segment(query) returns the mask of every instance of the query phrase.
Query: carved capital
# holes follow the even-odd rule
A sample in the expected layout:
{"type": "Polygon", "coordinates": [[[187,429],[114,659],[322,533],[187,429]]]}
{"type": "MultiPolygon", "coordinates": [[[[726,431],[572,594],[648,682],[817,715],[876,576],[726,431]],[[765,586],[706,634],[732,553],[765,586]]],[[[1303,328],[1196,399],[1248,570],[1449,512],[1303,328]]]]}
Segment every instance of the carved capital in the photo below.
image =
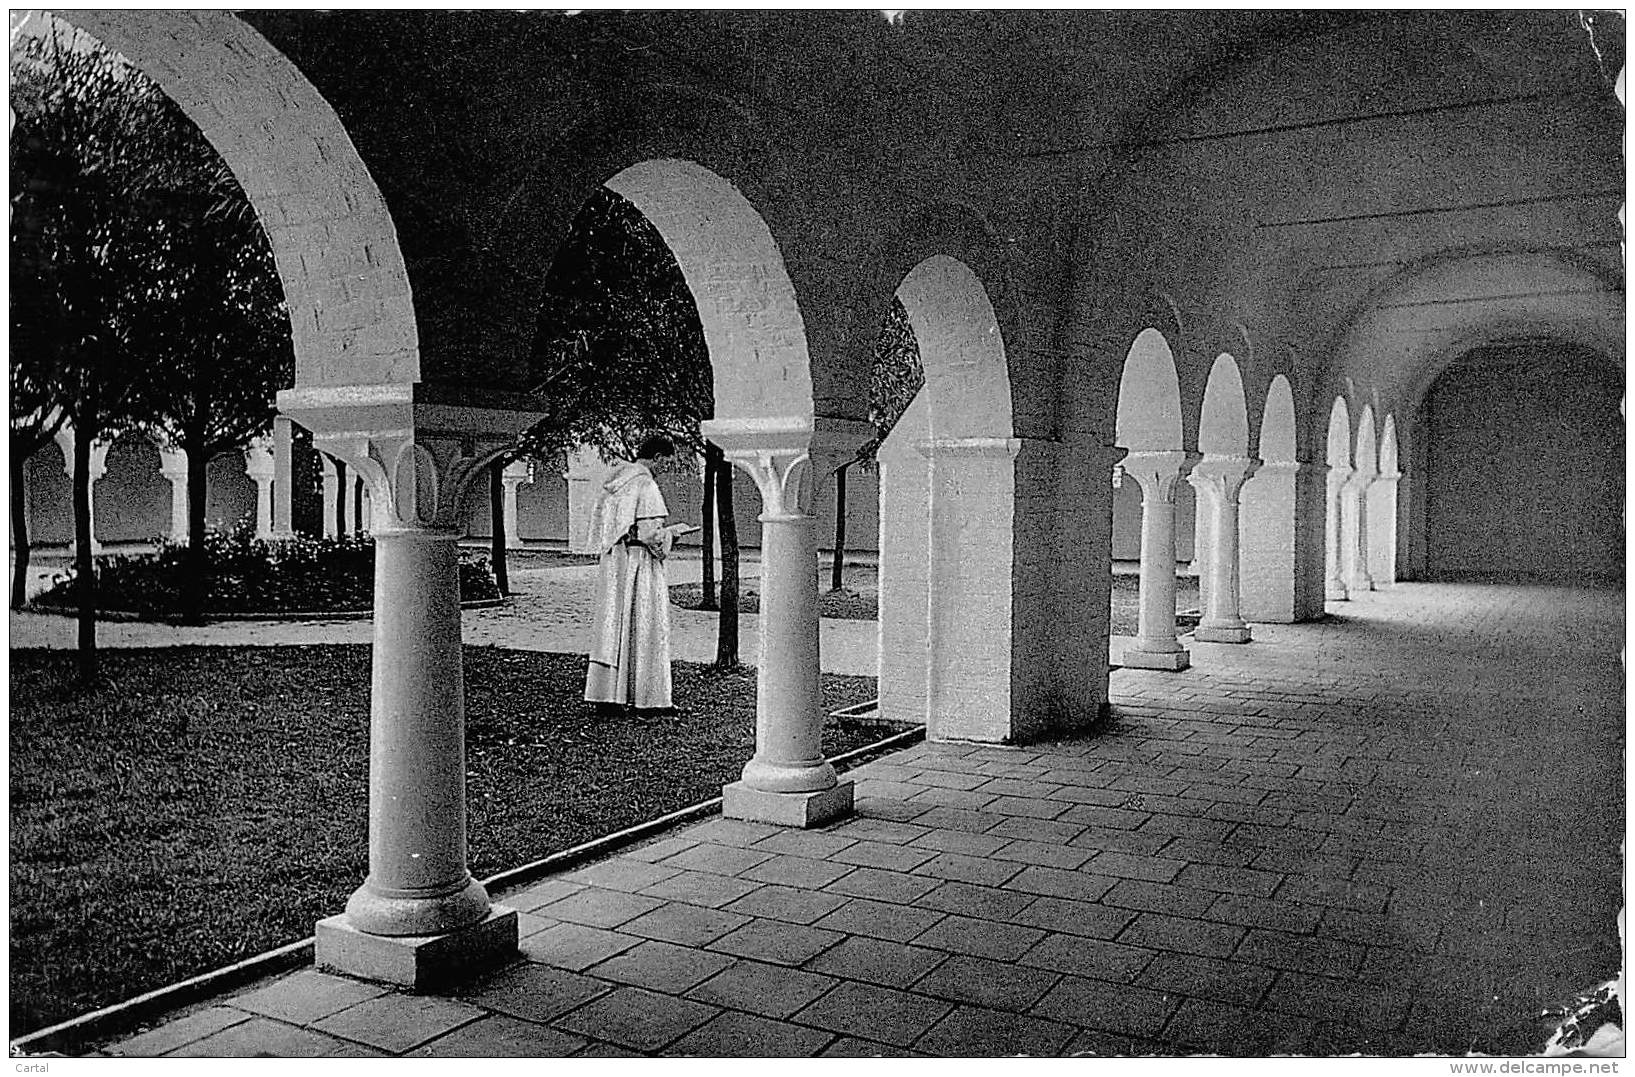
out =
{"type": "Polygon", "coordinates": [[[178,449],[159,448],[160,474],[174,484],[186,482],[189,470],[187,455],[178,449]]]}
{"type": "Polygon", "coordinates": [[[1179,480],[1200,460],[1199,454],[1176,451],[1158,452],[1132,452],[1121,462],[1125,473],[1136,480],[1142,488],[1144,500],[1173,504],[1179,480]]]}
{"type": "Polygon", "coordinates": [[[1244,483],[1259,470],[1261,463],[1258,459],[1227,455],[1206,454],[1188,475],[1188,481],[1199,493],[1228,505],[1237,503],[1244,483]]]}
{"type": "Polygon", "coordinates": [[[365,482],[376,516],[373,529],[377,534],[419,530],[456,531],[462,527],[463,497],[482,469],[509,448],[506,444],[480,444],[476,439],[412,435],[402,431],[378,435],[314,435],[314,446],[340,460],[365,482]]]}
{"type": "Polygon", "coordinates": [[[257,483],[274,481],[276,470],[273,441],[269,435],[253,439],[244,451],[246,465],[245,473],[257,483]]]}
{"type": "Polygon", "coordinates": [[[481,469],[516,446],[516,437],[539,417],[511,401],[466,400],[447,387],[416,385],[333,386],[280,392],[279,409],[312,431],[314,447],[344,462],[365,481],[374,515],[372,530],[377,534],[423,531],[459,531],[464,494],[481,469]]]}
{"type": "Polygon", "coordinates": [[[757,485],[763,504],[762,520],[788,519],[805,516],[798,503],[803,466],[810,464],[809,455],[813,429],[811,420],[800,418],[775,418],[769,419],[711,420],[700,424],[703,436],[721,447],[726,459],[749,475],[757,485]]]}

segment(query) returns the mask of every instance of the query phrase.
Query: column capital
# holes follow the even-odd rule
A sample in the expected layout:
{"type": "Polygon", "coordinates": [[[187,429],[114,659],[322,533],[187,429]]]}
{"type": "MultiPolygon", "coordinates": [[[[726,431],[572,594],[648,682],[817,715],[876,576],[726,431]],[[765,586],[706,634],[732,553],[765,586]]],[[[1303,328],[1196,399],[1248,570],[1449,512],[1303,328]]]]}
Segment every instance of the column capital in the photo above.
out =
{"type": "Polygon", "coordinates": [[[266,435],[252,440],[244,450],[246,464],[245,473],[258,483],[274,481],[276,470],[272,439],[266,435]]]}
{"type": "Polygon", "coordinates": [[[1202,458],[1199,454],[1173,450],[1169,451],[1132,451],[1121,461],[1124,473],[1134,478],[1141,485],[1144,496],[1163,502],[1174,502],[1178,482],[1202,458]]]}
{"type": "Polygon", "coordinates": [[[473,398],[457,388],[416,383],[318,387],[280,391],[279,409],[312,432],[314,447],[346,463],[367,485],[375,516],[376,535],[413,531],[459,532],[463,495],[480,470],[515,446],[518,435],[539,418],[539,413],[527,409],[527,399],[504,394],[473,398]]]}
{"type": "Polygon", "coordinates": [[[158,450],[160,461],[160,474],[173,483],[186,481],[189,469],[187,455],[179,449],[160,446],[158,450]]]}
{"type": "Polygon", "coordinates": [[[701,426],[702,436],[720,446],[726,459],[749,475],[758,486],[763,506],[762,521],[804,516],[798,505],[800,467],[810,464],[809,454],[813,431],[812,419],[797,417],[775,417],[760,419],[726,419],[705,421],[701,426]]]}
{"type": "MultiPolygon", "coordinates": [[[[74,429],[65,421],[53,436],[59,447],[63,457],[65,474],[72,478],[76,437],[74,429]]],[[[92,442],[89,464],[89,475],[92,482],[96,482],[106,474],[106,456],[113,440],[105,438],[92,442]]]]}
{"type": "Polygon", "coordinates": [[[514,485],[525,484],[530,484],[534,481],[533,470],[530,461],[526,458],[519,458],[506,465],[502,470],[501,476],[503,481],[514,485]]]}
{"type": "Polygon", "coordinates": [[[1201,460],[1193,467],[1187,477],[1188,481],[1195,489],[1213,496],[1224,498],[1226,504],[1236,503],[1244,483],[1261,468],[1261,461],[1254,458],[1220,454],[1205,454],[1201,460]]]}
{"type": "Polygon", "coordinates": [[[1346,489],[1358,494],[1365,493],[1367,489],[1378,477],[1377,473],[1353,470],[1344,478],[1344,485],[1346,489]]]}

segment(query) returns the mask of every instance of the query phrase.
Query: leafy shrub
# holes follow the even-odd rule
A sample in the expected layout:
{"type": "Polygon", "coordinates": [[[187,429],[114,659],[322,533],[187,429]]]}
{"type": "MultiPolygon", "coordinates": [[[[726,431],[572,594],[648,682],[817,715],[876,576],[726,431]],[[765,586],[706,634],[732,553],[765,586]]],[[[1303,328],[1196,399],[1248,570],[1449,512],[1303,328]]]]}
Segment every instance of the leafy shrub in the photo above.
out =
{"type": "MultiPolygon", "coordinates": [[[[203,614],[326,612],[368,610],[373,604],[374,544],[373,537],[259,539],[247,522],[227,532],[208,530],[203,547],[207,584],[203,614]]],[[[114,556],[98,559],[98,607],[156,618],[180,615],[185,609],[185,587],[190,569],[187,544],[161,539],[154,554],[114,556]]],[[[487,557],[462,555],[459,567],[461,599],[465,601],[500,598],[487,557]]],[[[48,607],[74,604],[72,568],[35,601],[48,607]]]]}

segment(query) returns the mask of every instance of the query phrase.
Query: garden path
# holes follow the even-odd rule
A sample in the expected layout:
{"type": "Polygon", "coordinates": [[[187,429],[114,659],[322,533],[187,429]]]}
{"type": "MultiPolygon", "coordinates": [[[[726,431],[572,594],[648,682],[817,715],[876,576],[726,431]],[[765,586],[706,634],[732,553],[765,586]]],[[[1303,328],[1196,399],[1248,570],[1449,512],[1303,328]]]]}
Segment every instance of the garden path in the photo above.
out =
{"type": "MultiPolygon", "coordinates": [[[[588,653],[596,567],[535,562],[513,568],[509,574],[513,598],[506,606],[463,611],[463,640],[469,644],[561,653],[588,653]]],[[[251,620],[218,622],[200,627],[125,621],[104,621],[98,625],[98,644],[107,647],[149,647],[195,645],[264,646],[370,643],[372,630],[368,619],[323,619],[298,621],[251,620]]],[[[821,662],[824,672],[864,676],[878,674],[878,622],[824,618],[821,623],[821,662]]],[[[714,613],[671,607],[673,659],[708,664],[716,655],[717,619],[714,613]]],[[[76,644],[76,623],[67,616],[11,611],[9,619],[9,647],[73,648],[76,644]]],[[[750,666],[759,663],[759,614],[740,614],[740,659],[750,666]]],[[[699,583],[701,560],[680,555],[670,563],[670,584],[699,583]]],[[[32,571],[30,594],[45,589],[57,567],[49,565],[32,571]]],[[[753,586],[759,575],[759,560],[749,554],[741,567],[744,583],[753,586]]],[[[1116,659],[1131,638],[1114,635],[1109,650],[1116,659]]]]}
{"type": "Polygon", "coordinates": [[[1199,663],[1183,675],[1124,669],[1112,673],[1113,721],[1090,737],[1027,747],[922,744],[856,769],[858,814],[821,831],[803,832],[719,819],[681,828],[613,857],[498,896],[521,912],[522,960],[447,997],[409,996],[306,968],[206,1002],[103,1049],[112,1055],[439,1056],[464,1055],[1275,1054],[1537,1053],[1551,1027],[1543,1011],[1618,973],[1623,782],[1622,593],[1560,588],[1414,584],[1331,607],[1328,622],[1268,627],[1251,647],[1198,644],[1199,663]]]}

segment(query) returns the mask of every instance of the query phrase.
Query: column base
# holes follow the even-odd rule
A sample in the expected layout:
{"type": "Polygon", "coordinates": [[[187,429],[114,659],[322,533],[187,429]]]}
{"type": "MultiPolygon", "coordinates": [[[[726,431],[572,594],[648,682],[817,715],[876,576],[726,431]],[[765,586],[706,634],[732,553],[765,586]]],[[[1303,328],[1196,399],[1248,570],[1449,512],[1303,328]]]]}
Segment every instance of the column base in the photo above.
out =
{"type": "Polygon", "coordinates": [[[344,913],[321,921],[316,925],[315,963],[318,968],[424,992],[505,963],[516,955],[518,947],[518,923],[516,910],[495,904],[483,920],[468,927],[443,935],[391,937],[367,934],[352,927],[344,913]]]}
{"type": "Polygon", "coordinates": [[[723,787],[723,816],[733,818],[801,828],[817,827],[850,814],[853,808],[855,783],[843,781],[828,789],[809,792],[775,793],[754,789],[741,780],[723,787]]]}
{"type": "Polygon", "coordinates": [[[1246,626],[1211,626],[1200,624],[1194,631],[1193,638],[1200,642],[1243,644],[1251,642],[1251,630],[1246,626]]]}
{"type": "Polygon", "coordinates": [[[1190,667],[1190,653],[1184,649],[1171,652],[1158,652],[1144,651],[1132,646],[1121,655],[1120,663],[1123,667],[1172,671],[1181,671],[1190,667]]]}

